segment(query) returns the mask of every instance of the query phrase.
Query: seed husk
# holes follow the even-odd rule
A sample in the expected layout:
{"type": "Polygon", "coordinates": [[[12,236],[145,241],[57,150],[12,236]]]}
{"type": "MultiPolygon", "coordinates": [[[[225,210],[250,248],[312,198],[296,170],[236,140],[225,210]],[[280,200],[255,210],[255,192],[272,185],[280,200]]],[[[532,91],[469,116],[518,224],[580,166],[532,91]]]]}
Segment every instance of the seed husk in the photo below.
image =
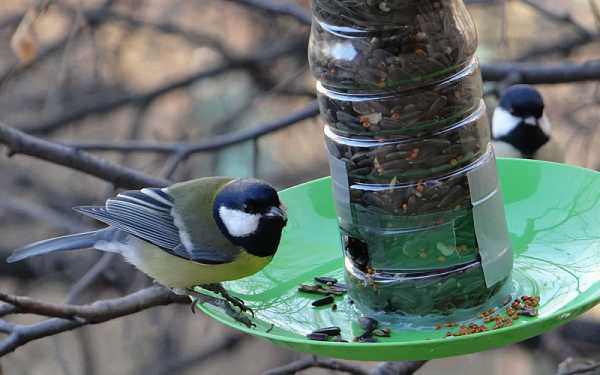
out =
{"type": "Polygon", "coordinates": [[[313,294],[332,295],[338,296],[343,294],[347,291],[340,287],[333,285],[311,285],[301,284],[298,290],[302,292],[313,294]]]}
{"type": "Polygon", "coordinates": [[[320,341],[328,341],[330,337],[329,335],[320,333],[314,333],[314,332],[306,335],[306,336],[309,340],[320,341]]]}
{"type": "Polygon", "coordinates": [[[334,302],[334,297],[330,295],[314,301],[312,302],[312,306],[317,307],[319,307],[331,304],[334,302]]]}
{"type": "Polygon", "coordinates": [[[341,334],[341,330],[340,327],[334,326],[330,327],[327,327],[318,329],[312,332],[314,334],[324,334],[330,336],[337,336],[341,334]]]}
{"type": "Polygon", "coordinates": [[[335,278],[331,277],[320,276],[314,278],[315,281],[322,284],[329,284],[331,285],[339,283],[337,282],[339,281],[335,278]]]}

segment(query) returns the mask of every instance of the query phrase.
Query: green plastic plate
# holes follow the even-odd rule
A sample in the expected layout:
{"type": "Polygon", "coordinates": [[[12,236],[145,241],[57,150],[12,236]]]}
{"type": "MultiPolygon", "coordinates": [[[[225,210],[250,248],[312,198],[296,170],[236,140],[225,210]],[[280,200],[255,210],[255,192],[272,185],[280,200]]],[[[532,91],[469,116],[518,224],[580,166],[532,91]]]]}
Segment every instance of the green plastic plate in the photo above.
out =
{"type": "Polygon", "coordinates": [[[282,199],[289,208],[289,221],[280,248],[273,262],[261,272],[245,279],[226,283],[226,287],[245,301],[256,313],[256,327],[249,329],[232,320],[219,309],[209,306],[198,306],[209,316],[229,326],[266,339],[293,350],[346,359],[376,361],[430,359],[482,351],[511,344],[542,333],[565,323],[591,308],[600,301],[600,173],[572,166],[528,160],[499,159],[498,164],[510,232],[515,254],[514,284],[518,295],[540,295],[541,301],[538,317],[517,319],[512,326],[460,337],[445,337],[448,328],[439,329],[418,327],[394,329],[391,338],[382,338],[376,343],[350,343],[310,341],[303,336],[315,329],[330,326],[341,326],[343,338],[350,340],[361,333],[355,322],[359,315],[348,302],[347,297],[336,297],[337,311],[327,307],[313,308],[310,303],[319,297],[296,292],[300,283],[312,283],[314,276],[334,276],[343,280],[342,256],[331,193],[329,177],[310,182],[280,192],[282,199]]]}

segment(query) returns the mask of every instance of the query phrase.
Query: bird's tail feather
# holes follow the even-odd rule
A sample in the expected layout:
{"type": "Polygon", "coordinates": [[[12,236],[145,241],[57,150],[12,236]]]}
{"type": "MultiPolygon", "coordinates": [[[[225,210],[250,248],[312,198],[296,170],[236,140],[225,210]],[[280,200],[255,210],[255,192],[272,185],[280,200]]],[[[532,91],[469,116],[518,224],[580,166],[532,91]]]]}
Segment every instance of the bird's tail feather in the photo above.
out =
{"type": "Polygon", "coordinates": [[[13,252],[6,260],[8,263],[12,263],[31,257],[45,254],[57,251],[67,251],[84,249],[93,247],[100,238],[105,230],[104,229],[95,231],[74,234],[45,240],[33,243],[18,249],[13,252]]]}

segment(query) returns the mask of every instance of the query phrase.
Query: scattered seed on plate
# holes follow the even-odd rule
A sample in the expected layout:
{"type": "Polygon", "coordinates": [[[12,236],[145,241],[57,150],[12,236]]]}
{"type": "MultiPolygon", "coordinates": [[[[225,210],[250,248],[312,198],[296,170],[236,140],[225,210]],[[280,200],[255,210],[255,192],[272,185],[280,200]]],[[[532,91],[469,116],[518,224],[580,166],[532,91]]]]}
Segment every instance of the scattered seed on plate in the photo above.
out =
{"type": "Polygon", "coordinates": [[[322,277],[315,277],[314,280],[319,283],[331,285],[337,284],[338,282],[339,281],[335,278],[331,277],[320,276],[322,277]]]}
{"type": "Polygon", "coordinates": [[[301,284],[297,291],[314,294],[330,295],[334,295],[339,296],[345,294],[346,290],[342,288],[336,286],[322,285],[311,285],[301,284]]]}
{"type": "Polygon", "coordinates": [[[391,330],[388,328],[385,328],[381,329],[376,329],[372,331],[372,335],[374,336],[381,337],[390,337],[391,333],[391,330]]]}
{"type": "Polygon", "coordinates": [[[319,307],[331,304],[334,302],[334,297],[330,295],[323,298],[316,300],[312,302],[312,306],[317,307],[319,307]]]}
{"type": "Polygon", "coordinates": [[[338,336],[342,333],[340,327],[334,326],[331,327],[327,327],[318,329],[312,332],[312,333],[317,334],[325,334],[329,336],[338,336]]]}
{"type": "Polygon", "coordinates": [[[366,332],[370,332],[372,331],[378,327],[379,323],[378,321],[372,318],[365,316],[363,316],[358,319],[359,326],[366,332]]]}
{"type": "Polygon", "coordinates": [[[329,335],[320,333],[309,333],[309,334],[305,336],[310,340],[319,341],[328,341],[330,337],[329,335]]]}

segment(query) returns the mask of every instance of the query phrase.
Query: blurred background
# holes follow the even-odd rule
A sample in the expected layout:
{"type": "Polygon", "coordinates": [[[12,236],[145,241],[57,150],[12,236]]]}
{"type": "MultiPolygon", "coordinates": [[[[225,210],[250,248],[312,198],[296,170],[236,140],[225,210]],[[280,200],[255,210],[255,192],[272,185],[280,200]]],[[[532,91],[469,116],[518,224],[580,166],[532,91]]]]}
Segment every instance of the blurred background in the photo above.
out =
{"type": "MultiPolygon", "coordinates": [[[[309,0],[238,1],[232,0],[102,0],[40,1],[0,0],[0,121],[40,137],[72,145],[132,140],[169,143],[190,142],[207,146],[185,156],[163,151],[141,152],[107,151],[92,146],[91,153],[154,175],[180,180],[209,175],[257,176],[283,188],[328,174],[320,122],[313,116],[314,83],[307,69],[306,46],[309,29],[302,15],[309,9],[309,0]],[[304,119],[276,132],[224,147],[217,147],[256,128],[283,123],[296,115],[304,119]],[[23,35],[25,48],[13,49],[10,42],[25,16],[32,19],[23,35]],[[280,13],[262,10],[255,4],[274,4],[280,13]]],[[[191,315],[188,306],[171,304],[103,324],[35,341],[0,359],[3,374],[257,374],[302,356],[251,337],[241,336],[199,314],[191,315]],[[207,347],[220,349],[206,355],[207,347]]],[[[600,57],[600,20],[594,0],[478,1],[470,1],[469,8],[478,26],[480,41],[478,54],[482,62],[521,61],[540,63],[563,61],[584,62],[600,57]]],[[[0,157],[0,260],[18,246],[55,235],[93,228],[95,224],[72,213],[71,206],[100,203],[116,191],[110,183],[26,156],[0,157]]],[[[83,303],[119,296],[151,284],[148,279],[118,258],[94,252],[84,252],[66,257],[52,255],[8,266],[0,261],[0,291],[35,297],[46,301],[83,303]],[[101,269],[96,280],[89,287],[77,289],[89,269],[101,269]]],[[[600,354],[600,331],[595,341],[581,336],[582,327],[600,317],[600,310],[585,315],[582,320],[534,342],[479,354],[428,362],[419,372],[423,374],[550,374],[565,356],[600,354]]],[[[595,169],[600,168],[600,93],[597,82],[539,85],[558,142],[564,147],[568,163],[595,169]]],[[[16,321],[29,323],[40,319],[21,315],[16,321]]],[[[327,370],[307,370],[308,374],[325,374],[327,370]]]]}

